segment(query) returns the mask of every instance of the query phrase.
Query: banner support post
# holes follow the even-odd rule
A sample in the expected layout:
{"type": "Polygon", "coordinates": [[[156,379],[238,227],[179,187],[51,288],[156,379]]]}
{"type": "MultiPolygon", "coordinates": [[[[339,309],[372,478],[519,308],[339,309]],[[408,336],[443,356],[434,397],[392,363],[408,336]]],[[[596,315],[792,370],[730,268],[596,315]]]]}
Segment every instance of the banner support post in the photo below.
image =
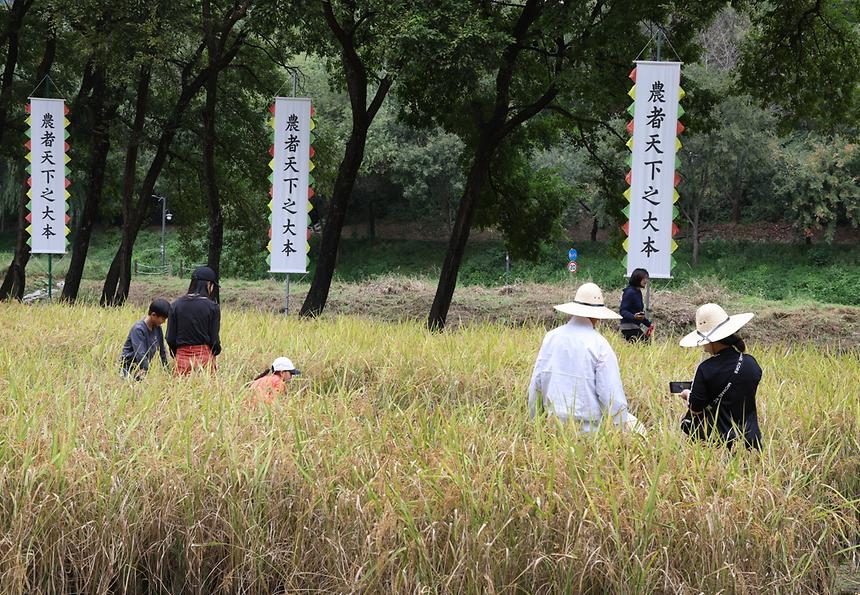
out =
{"type": "MultiPolygon", "coordinates": [[[[287,272],[285,279],[285,290],[284,313],[285,316],[288,315],[289,309],[290,278],[290,274],[287,272]]],[[[297,81],[298,83],[297,71],[294,70],[292,74],[292,96],[295,97],[297,92],[297,81]]]]}
{"type": "Polygon", "coordinates": [[[48,297],[49,301],[52,301],[52,287],[53,283],[52,274],[52,254],[48,254],[48,297]]]}

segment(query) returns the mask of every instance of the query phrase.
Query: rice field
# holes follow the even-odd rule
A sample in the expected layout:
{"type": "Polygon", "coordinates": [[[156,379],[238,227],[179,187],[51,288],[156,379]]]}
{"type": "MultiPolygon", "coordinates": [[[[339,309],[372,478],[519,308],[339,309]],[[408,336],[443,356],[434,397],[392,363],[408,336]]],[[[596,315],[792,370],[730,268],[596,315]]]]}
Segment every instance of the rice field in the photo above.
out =
{"type": "Polygon", "coordinates": [[[306,321],[249,311],[224,309],[219,373],[178,379],[157,366],[143,383],[123,381],[116,360],[128,330],[141,310],[0,303],[0,593],[292,593],[300,591],[414,593],[834,593],[837,567],[857,564],[860,529],[860,354],[799,344],[749,345],[765,372],[758,399],[765,446],[760,456],[690,444],[677,428],[684,406],[666,393],[666,382],[690,378],[702,354],[667,340],[648,346],[627,346],[606,328],[620,361],[631,409],[650,430],[647,439],[608,430],[595,437],[583,437],[550,421],[528,419],[525,392],[544,328],[475,324],[435,336],[416,323],[391,323],[345,316],[306,321]],[[283,399],[270,406],[250,404],[245,384],[279,355],[289,355],[303,371],[283,399]]]}

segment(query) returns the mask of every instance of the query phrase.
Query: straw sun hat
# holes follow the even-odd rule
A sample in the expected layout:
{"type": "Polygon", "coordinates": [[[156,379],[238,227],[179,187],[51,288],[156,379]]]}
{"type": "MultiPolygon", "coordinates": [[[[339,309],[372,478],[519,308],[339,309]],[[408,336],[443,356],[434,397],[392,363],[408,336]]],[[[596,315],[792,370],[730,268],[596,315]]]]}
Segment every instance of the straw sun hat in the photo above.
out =
{"type": "Polygon", "coordinates": [[[595,283],[585,283],[578,289],[572,302],[562,304],[554,306],[555,309],[566,314],[587,318],[604,319],[622,319],[620,315],[606,307],[603,294],[600,288],[595,283]]]}
{"type": "Polygon", "coordinates": [[[680,345],[684,347],[695,347],[719,341],[735,333],[754,317],[754,313],[746,313],[729,316],[723,308],[712,302],[699,307],[696,312],[696,330],[687,335],[681,339],[680,345]]]}

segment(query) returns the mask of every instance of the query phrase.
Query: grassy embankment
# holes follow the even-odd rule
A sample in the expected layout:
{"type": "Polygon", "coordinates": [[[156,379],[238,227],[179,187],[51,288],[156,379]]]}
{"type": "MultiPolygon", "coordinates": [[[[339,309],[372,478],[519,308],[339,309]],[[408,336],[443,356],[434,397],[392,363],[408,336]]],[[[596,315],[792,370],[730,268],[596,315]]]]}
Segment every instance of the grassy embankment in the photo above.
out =
{"type": "MultiPolygon", "coordinates": [[[[675,280],[654,282],[657,289],[677,290],[704,279],[738,294],[758,299],[788,303],[816,302],[860,306],[857,280],[860,275],[860,253],[851,245],[800,245],[721,241],[703,243],[700,266],[694,269],[690,265],[689,244],[684,242],[676,253],[675,280]]],[[[567,245],[548,250],[537,262],[513,261],[509,276],[504,273],[504,246],[496,240],[470,243],[459,277],[460,286],[478,285],[492,287],[515,283],[567,284],[591,278],[606,289],[616,289],[625,285],[619,257],[611,254],[606,243],[577,243],[580,270],[574,277],[565,270],[567,245]]],[[[344,239],[335,282],[360,282],[379,277],[393,275],[435,282],[445,249],[445,241],[389,240],[371,241],[344,239]]],[[[118,243],[117,232],[99,231],[94,237],[84,275],[90,282],[85,284],[84,297],[92,297],[105,275],[118,243]]],[[[135,261],[154,267],[159,261],[160,234],[156,229],[142,231],[135,248],[135,261]]],[[[227,275],[250,280],[267,278],[263,256],[249,262],[231,263],[228,250],[223,265],[227,275]]],[[[29,278],[34,287],[44,281],[47,259],[42,256],[32,259],[28,268],[29,278]]],[[[168,233],[167,258],[176,272],[180,261],[177,231],[168,233]]],[[[8,262],[13,238],[9,233],[0,236],[0,262],[8,262]]],[[[292,280],[300,291],[311,277],[294,275],[292,280]]],[[[57,274],[62,275],[68,265],[68,256],[55,263],[57,274]]]]}
{"type": "Polygon", "coordinates": [[[140,310],[0,304],[0,591],[5,593],[64,592],[294,592],[300,590],[387,592],[475,592],[482,591],[624,593],[823,593],[832,591],[836,567],[846,561],[858,535],[860,404],[855,396],[860,364],[856,353],[838,354],[798,345],[750,345],[766,373],[758,396],[766,449],[759,457],[690,445],[676,428],[683,406],[665,394],[666,381],[689,378],[701,355],[668,342],[630,347],[608,332],[620,359],[631,408],[651,430],[647,440],[610,431],[591,440],[526,416],[525,391],[542,328],[477,325],[433,336],[414,323],[393,324],[350,317],[312,321],[284,320],[259,312],[224,309],[224,351],[218,375],[177,380],[158,368],[141,384],[122,382],[116,371],[117,350],[140,310]],[[290,355],[305,372],[286,398],[269,407],[247,405],[243,383],[278,355],[290,355]]]}

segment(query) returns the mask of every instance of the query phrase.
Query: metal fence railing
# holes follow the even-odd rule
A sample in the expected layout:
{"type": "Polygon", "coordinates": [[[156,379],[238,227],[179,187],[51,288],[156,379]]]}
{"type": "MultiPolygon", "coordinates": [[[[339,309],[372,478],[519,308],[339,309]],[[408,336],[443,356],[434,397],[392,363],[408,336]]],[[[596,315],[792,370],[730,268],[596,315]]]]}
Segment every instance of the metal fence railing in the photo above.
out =
{"type": "Polygon", "coordinates": [[[167,262],[162,266],[160,263],[152,264],[152,259],[146,262],[136,259],[133,261],[133,276],[177,276],[181,278],[185,277],[189,272],[200,266],[205,266],[205,264],[187,263],[180,259],[177,263],[167,262]]]}
{"type": "Polygon", "coordinates": [[[161,265],[149,265],[136,260],[134,263],[134,276],[166,276],[171,272],[171,268],[169,264],[161,265]]]}

